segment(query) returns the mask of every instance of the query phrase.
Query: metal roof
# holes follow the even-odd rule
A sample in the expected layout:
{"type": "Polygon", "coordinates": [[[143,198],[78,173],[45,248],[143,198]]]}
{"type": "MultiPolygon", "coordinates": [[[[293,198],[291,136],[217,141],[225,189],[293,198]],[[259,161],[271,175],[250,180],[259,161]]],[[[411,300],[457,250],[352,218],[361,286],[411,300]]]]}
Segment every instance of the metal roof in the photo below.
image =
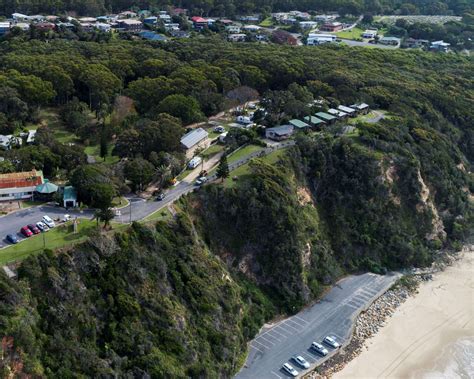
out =
{"type": "Polygon", "coordinates": [[[304,119],[312,124],[316,125],[317,124],[324,123],[326,122],[314,116],[306,116],[304,119]]]}
{"type": "Polygon", "coordinates": [[[181,139],[181,144],[185,146],[188,149],[194,146],[204,139],[209,137],[208,136],[208,132],[206,131],[202,128],[197,128],[184,135],[181,139]]]}
{"type": "Polygon", "coordinates": [[[49,194],[57,192],[58,188],[58,186],[46,180],[45,181],[44,183],[37,186],[36,185],[35,191],[39,193],[45,194],[49,194]]]}
{"type": "Polygon", "coordinates": [[[355,110],[349,107],[343,105],[339,105],[338,108],[340,110],[346,113],[350,114],[355,112],[355,110]]]}
{"type": "Polygon", "coordinates": [[[315,114],[318,117],[326,121],[331,121],[335,119],[336,119],[336,117],[324,112],[319,112],[315,114]]]}
{"type": "Polygon", "coordinates": [[[63,195],[63,199],[64,201],[73,200],[77,200],[77,193],[76,189],[72,186],[65,186],[64,188],[63,195]]]}
{"type": "Polygon", "coordinates": [[[283,125],[279,126],[271,128],[267,128],[266,131],[275,133],[277,135],[285,135],[290,134],[292,133],[294,129],[293,125],[283,125]]]}
{"type": "Polygon", "coordinates": [[[289,121],[289,125],[290,124],[299,129],[303,129],[308,127],[310,126],[306,123],[300,120],[296,119],[293,119],[289,121]]]}

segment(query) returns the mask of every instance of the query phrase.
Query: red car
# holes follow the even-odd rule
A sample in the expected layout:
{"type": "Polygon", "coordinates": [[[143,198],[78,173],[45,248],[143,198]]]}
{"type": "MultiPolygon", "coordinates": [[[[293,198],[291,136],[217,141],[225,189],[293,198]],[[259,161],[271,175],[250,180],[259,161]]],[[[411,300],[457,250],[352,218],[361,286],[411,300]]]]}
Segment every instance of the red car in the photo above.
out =
{"type": "Polygon", "coordinates": [[[40,232],[39,228],[32,224],[31,224],[27,225],[27,226],[34,235],[35,233],[35,235],[40,233],[40,232]]]}
{"type": "Polygon", "coordinates": [[[25,226],[23,227],[22,227],[20,231],[25,237],[29,237],[33,235],[32,231],[27,227],[29,226],[25,226]]]}

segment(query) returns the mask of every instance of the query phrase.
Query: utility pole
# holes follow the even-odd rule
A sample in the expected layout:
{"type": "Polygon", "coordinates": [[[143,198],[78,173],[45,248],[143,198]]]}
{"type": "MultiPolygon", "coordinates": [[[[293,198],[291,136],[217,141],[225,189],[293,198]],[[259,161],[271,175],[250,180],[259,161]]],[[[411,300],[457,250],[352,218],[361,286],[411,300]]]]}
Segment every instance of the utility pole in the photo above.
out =
{"type": "Polygon", "coordinates": [[[130,199],[130,223],[132,223],[132,199],[130,199]]]}

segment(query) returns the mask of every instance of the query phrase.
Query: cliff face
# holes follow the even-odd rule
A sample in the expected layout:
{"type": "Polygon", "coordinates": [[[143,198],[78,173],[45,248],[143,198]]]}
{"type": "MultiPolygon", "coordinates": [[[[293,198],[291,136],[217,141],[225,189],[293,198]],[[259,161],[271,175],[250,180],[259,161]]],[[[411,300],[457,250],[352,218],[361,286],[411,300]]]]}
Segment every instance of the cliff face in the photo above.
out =
{"type": "Polygon", "coordinates": [[[267,320],[279,312],[292,312],[318,296],[324,288],[345,273],[363,270],[381,271],[430,264],[433,251],[469,229],[471,213],[468,196],[471,183],[456,166],[455,159],[447,160],[446,167],[434,171],[427,158],[416,154],[416,149],[402,150],[400,146],[365,140],[367,131],[360,124],[361,138],[357,140],[327,136],[300,137],[296,145],[274,165],[258,159],[250,165],[250,172],[233,189],[213,184],[187,197],[181,205],[183,210],[173,221],[152,226],[133,225],[129,230],[114,237],[94,236],[85,244],[57,254],[50,252],[29,258],[19,268],[19,282],[11,282],[2,274],[0,278],[0,332],[6,337],[7,357],[1,364],[3,372],[27,373],[50,377],[99,376],[176,377],[230,377],[240,366],[247,343],[267,320]]]}

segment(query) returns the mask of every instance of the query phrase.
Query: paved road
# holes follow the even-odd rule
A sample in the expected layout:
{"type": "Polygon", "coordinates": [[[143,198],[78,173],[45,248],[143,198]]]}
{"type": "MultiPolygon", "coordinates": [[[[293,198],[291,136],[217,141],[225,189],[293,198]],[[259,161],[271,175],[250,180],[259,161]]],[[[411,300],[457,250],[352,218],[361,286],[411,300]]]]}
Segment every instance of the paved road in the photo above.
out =
{"type": "MultiPolygon", "coordinates": [[[[19,232],[22,227],[29,224],[34,224],[39,221],[46,214],[54,219],[61,218],[65,213],[69,214],[73,217],[93,219],[94,215],[93,209],[82,212],[75,210],[65,210],[64,208],[45,205],[44,206],[34,207],[12,213],[6,216],[0,217],[0,248],[9,244],[5,239],[7,234],[16,234],[20,241],[24,238],[19,232]]],[[[166,197],[161,201],[147,201],[138,197],[129,197],[129,205],[121,209],[121,215],[115,217],[115,222],[127,223],[142,220],[148,216],[166,207],[177,200],[182,196],[196,189],[193,182],[196,175],[190,175],[188,178],[180,182],[166,192],[166,197]]],[[[262,150],[250,154],[229,165],[231,171],[245,163],[251,159],[262,154],[262,150]]],[[[263,154],[266,155],[277,149],[285,148],[294,145],[295,141],[285,141],[271,148],[264,149],[263,154]]],[[[211,181],[216,179],[215,175],[208,177],[211,181]]]]}
{"type": "Polygon", "coordinates": [[[349,39],[342,39],[342,43],[346,44],[350,46],[366,46],[378,48],[387,49],[396,49],[400,47],[398,46],[379,44],[371,44],[367,42],[351,40],[349,39]]]}
{"type": "Polygon", "coordinates": [[[336,351],[329,348],[330,354],[324,359],[309,349],[313,341],[321,342],[325,336],[330,335],[336,336],[340,344],[348,343],[356,316],[374,300],[389,288],[400,275],[392,274],[384,276],[367,273],[362,275],[348,277],[338,282],[320,302],[287,319],[280,322],[262,331],[250,342],[249,353],[245,365],[235,377],[237,379],[276,379],[289,377],[282,369],[282,365],[287,361],[302,374],[303,370],[290,360],[293,355],[301,355],[312,365],[311,369],[320,364],[336,351]]]}

